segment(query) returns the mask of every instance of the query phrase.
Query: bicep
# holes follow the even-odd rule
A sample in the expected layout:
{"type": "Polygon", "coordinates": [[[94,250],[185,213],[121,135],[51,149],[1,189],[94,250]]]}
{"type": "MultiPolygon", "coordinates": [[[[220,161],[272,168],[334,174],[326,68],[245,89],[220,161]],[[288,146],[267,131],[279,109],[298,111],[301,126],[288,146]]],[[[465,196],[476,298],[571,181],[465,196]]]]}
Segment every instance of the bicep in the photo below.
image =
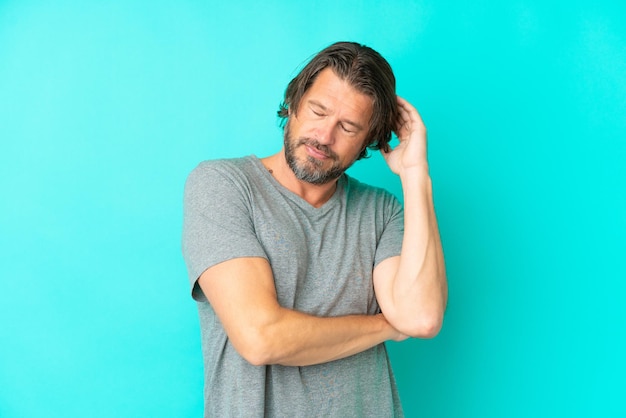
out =
{"type": "Polygon", "coordinates": [[[238,351],[245,350],[256,335],[257,331],[276,318],[273,317],[278,314],[279,310],[272,270],[267,260],[260,257],[243,257],[233,259],[214,265],[203,272],[197,282],[216,313],[230,340],[238,351]]]}

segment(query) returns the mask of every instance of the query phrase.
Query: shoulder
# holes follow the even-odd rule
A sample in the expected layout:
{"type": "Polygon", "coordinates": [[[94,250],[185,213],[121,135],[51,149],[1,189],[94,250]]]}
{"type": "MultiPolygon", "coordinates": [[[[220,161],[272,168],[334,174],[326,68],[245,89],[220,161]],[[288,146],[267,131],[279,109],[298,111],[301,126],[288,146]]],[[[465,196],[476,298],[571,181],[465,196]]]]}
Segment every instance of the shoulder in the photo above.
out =
{"type": "Polygon", "coordinates": [[[403,215],[403,206],[397,197],[387,190],[383,188],[367,184],[345,174],[345,192],[346,205],[350,216],[356,216],[362,219],[380,220],[385,224],[393,219],[400,219],[403,215]]]}
{"type": "Polygon", "coordinates": [[[254,159],[257,157],[251,156],[238,158],[220,159],[201,161],[190,173],[188,178],[202,177],[210,175],[235,176],[239,174],[244,174],[250,171],[254,168],[255,164],[254,159]]]}
{"type": "Polygon", "coordinates": [[[399,204],[398,199],[390,192],[382,187],[378,187],[361,182],[355,178],[345,174],[344,177],[344,185],[348,200],[367,201],[376,202],[384,204],[399,204]]]}
{"type": "Polygon", "coordinates": [[[191,171],[186,180],[184,189],[185,200],[199,204],[217,200],[230,199],[246,199],[251,193],[251,179],[255,178],[254,172],[257,163],[255,156],[249,156],[240,158],[208,160],[200,163],[191,171]]]}
{"type": "Polygon", "coordinates": [[[249,178],[256,167],[255,156],[247,156],[239,158],[221,159],[209,160],[200,162],[189,174],[186,181],[186,188],[201,186],[209,186],[214,183],[232,183],[237,184],[246,183],[249,178]]]}

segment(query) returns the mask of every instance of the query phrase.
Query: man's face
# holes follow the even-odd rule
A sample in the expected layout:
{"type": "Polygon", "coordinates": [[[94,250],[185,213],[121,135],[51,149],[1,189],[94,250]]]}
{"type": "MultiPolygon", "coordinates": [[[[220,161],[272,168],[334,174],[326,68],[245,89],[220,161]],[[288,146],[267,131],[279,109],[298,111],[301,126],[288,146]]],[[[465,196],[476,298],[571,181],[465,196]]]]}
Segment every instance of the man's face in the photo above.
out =
{"type": "Polygon", "coordinates": [[[365,146],[365,140],[369,131],[369,124],[373,110],[373,99],[357,91],[345,81],[341,80],[331,69],[327,68],[319,73],[313,84],[302,97],[298,109],[297,114],[290,110],[289,118],[285,128],[284,138],[285,156],[288,164],[299,180],[318,185],[325,184],[338,178],[357,158],[365,146]]]}

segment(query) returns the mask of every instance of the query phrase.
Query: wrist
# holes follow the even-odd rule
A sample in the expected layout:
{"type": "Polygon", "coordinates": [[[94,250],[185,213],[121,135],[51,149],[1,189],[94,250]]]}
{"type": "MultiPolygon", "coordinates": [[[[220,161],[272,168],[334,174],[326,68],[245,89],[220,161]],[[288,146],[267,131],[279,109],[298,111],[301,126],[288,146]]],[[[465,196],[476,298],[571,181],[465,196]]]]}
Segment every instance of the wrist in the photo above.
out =
{"type": "Polygon", "coordinates": [[[401,178],[414,178],[418,179],[429,178],[429,166],[427,162],[425,162],[420,164],[407,167],[403,167],[398,173],[401,178]]]}
{"type": "Polygon", "coordinates": [[[431,189],[432,185],[427,163],[419,166],[414,166],[407,168],[403,169],[399,174],[400,179],[404,190],[411,187],[420,186],[420,189],[424,187],[431,189]]]}

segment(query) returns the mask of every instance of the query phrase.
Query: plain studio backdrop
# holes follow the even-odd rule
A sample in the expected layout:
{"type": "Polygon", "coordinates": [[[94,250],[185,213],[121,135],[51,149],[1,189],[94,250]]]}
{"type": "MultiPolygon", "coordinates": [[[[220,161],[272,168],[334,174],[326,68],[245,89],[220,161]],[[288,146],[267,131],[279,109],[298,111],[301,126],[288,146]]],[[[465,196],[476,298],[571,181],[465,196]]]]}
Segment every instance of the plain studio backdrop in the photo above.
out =
{"type": "MultiPolygon", "coordinates": [[[[626,417],[623,395],[626,370],[626,3],[622,1],[336,1],[3,1],[0,9],[0,417],[197,417],[202,415],[202,364],[196,306],[191,299],[180,249],[183,184],[188,173],[201,160],[255,154],[262,157],[280,150],[283,136],[275,114],[287,83],[310,56],[336,40],[354,40],[375,48],[388,59],[397,76],[398,92],[418,107],[429,129],[429,159],[450,284],[450,300],[443,330],[437,338],[388,344],[405,411],[409,417],[626,417]]],[[[378,154],[349,170],[357,178],[402,194],[399,182],[378,154]]]]}

